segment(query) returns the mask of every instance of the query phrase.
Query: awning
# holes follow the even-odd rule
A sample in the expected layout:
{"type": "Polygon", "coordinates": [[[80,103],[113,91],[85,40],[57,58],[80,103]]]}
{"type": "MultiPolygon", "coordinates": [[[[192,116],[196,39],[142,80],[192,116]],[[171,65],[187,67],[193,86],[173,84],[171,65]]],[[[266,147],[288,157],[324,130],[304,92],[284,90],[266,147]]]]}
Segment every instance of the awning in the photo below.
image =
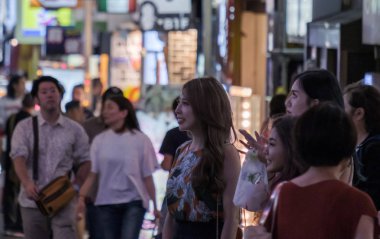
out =
{"type": "MultiPolygon", "coordinates": [[[[335,49],[340,47],[342,32],[343,29],[352,25],[352,23],[361,23],[362,13],[361,9],[354,9],[347,11],[327,17],[313,21],[308,24],[308,31],[307,40],[309,46],[313,46],[327,48],[333,48],[335,49]]],[[[360,33],[355,33],[361,36],[361,31],[360,33]]],[[[355,31],[356,29],[352,30],[355,31]]]]}

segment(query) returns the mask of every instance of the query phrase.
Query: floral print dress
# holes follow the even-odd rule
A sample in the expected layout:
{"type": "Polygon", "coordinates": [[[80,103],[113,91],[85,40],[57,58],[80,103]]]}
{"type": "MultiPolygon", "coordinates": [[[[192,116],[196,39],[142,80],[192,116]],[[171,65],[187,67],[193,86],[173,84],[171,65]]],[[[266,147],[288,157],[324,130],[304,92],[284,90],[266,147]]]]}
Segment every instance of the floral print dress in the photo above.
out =
{"type": "Polygon", "coordinates": [[[206,192],[201,195],[202,199],[197,197],[191,183],[191,175],[194,168],[201,159],[202,152],[201,150],[193,152],[189,150],[190,142],[187,142],[180,146],[177,150],[173,165],[172,166],[167,183],[167,189],[166,194],[168,209],[169,213],[178,221],[201,222],[208,222],[216,219],[216,217],[222,218],[223,212],[221,212],[222,204],[220,197],[214,193],[206,192]],[[220,208],[217,214],[216,208],[220,208]]]}

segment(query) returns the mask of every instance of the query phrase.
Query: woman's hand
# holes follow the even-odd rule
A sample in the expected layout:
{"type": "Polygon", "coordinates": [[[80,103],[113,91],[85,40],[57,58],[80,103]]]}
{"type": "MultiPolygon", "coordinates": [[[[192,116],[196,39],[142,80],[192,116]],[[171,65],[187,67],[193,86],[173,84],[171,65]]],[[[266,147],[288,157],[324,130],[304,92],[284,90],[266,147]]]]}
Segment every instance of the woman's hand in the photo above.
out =
{"type": "Polygon", "coordinates": [[[161,213],[158,209],[154,209],[153,214],[154,215],[156,220],[161,218],[161,213]]]}
{"type": "Polygon", "coordinates": [[[244,129],[239,129],[239,131],[244,137],[247,141],[248,142],[245,142],[241,140],[239,140],[248,150],[253,149],[255,149],[258,155],[258,159],[266,164],[265,149],[266,151],[267,143],[267,139],[259,134],[256,130],[255,133],[255,135],[256,139],[244,129]]]}

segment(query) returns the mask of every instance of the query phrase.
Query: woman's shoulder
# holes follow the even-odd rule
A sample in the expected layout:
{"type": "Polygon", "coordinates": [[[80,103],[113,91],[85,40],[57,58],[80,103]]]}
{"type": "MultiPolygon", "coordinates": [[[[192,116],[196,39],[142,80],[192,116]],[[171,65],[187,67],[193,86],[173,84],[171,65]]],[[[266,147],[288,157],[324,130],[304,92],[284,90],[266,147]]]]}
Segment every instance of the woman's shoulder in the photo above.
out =
{"type": "Polygon", "coordinates": [[[98,134],[94,137],[93,143],[100,141],[102,141],[110,135],[112,134],[112,129],[105,129],[105,130],[98,134]]]}
{"type": "Polygon", "coordinates": [[[232,158],[230,157],[237,158],[235,157],[239,158],[239,156],[238,151],[234,145],[230,143],[227,143],[223,145],[223,149],[225,156],[225,158],[232,158]]]}
{"type": "Polygon", "coordinates": [[[241,162],[238,151],[237,150],[233,144],[226,144],[223,146],[224,154],[224,161],[225,175],[227,174],[232,176],[234,177],[239,174],[239,173],[241,169],[241,162]]]}
{"type": "Polygon", "coordinates": [[[131,130],[127,131],[125,135],[127,136],[125,137],[131,137],[133,140],[143,144],[152,144],[152,142],[149,136],[143,132],[139,130],[135,129],[131,130]]]}
{"type": "Polygon", "coordinates": [[[314,194],[317,190],[321,194],[329,195],[332,201],[334,198],[340,202],[351,203],[356,204],[354,203],[360,200],[365,203],[371,203],[371,199],[366,193],[359,190],[339,180],[333,179],[335,180],[326,180],[311,184],[307,185],[300,186],[295,179],[284,184],[281,190],[287,191],[293,193],[300,190],[307,194],[307,193],[314,194]]]}

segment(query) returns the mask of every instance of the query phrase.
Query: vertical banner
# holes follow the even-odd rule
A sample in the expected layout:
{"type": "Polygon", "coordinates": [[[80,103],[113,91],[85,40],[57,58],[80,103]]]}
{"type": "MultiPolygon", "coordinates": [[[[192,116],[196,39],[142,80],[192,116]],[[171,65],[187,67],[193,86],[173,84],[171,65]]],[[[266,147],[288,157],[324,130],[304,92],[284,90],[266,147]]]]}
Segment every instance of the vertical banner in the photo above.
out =
{"type": "Polygon", "coordinates": [[[111,70],[110,85],[120,87],[123,91],[125,96],[129,98],[132,102],[136,102],[140,98],[141,75],[141,68],[142,38],[142,33],[139,31],[128,32],[124,31],[114,32],[111,38],[111,70]]]}

